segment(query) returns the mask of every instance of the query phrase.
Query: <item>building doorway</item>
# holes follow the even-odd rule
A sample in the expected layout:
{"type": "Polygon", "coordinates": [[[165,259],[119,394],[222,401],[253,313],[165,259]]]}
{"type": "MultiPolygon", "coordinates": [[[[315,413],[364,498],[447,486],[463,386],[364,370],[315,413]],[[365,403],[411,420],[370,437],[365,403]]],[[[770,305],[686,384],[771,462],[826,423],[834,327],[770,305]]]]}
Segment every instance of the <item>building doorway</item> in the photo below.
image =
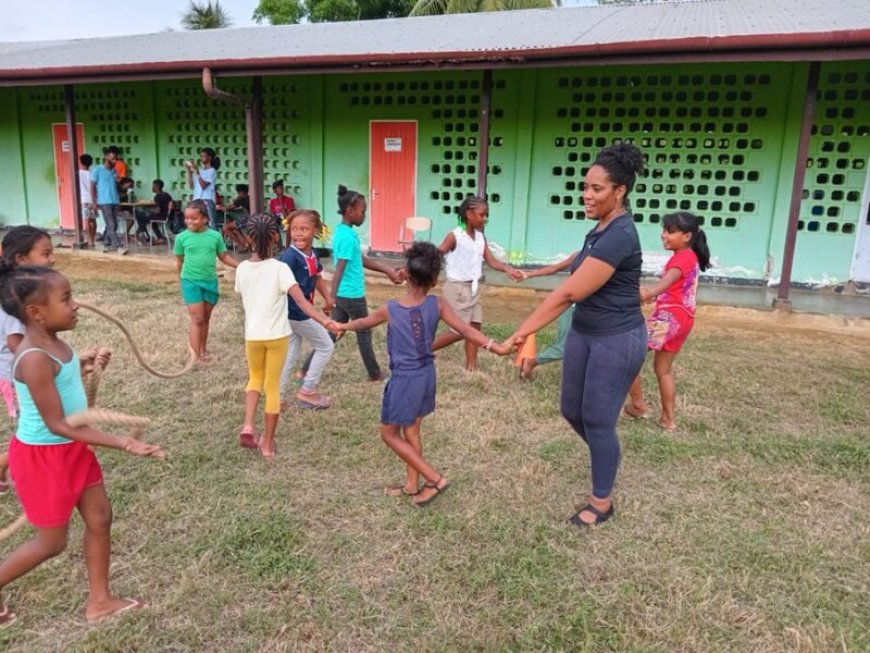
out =
{"type": "Polygon", "coordinates": [[[370,121],[370,199],[369,204],[371,243],[372,250],[387,252],[401,252],[402,248],[399,241],[405,239],[404,226],[406,218],[415,215],[416,209],[417,143],[417,121],[370,121]]]}

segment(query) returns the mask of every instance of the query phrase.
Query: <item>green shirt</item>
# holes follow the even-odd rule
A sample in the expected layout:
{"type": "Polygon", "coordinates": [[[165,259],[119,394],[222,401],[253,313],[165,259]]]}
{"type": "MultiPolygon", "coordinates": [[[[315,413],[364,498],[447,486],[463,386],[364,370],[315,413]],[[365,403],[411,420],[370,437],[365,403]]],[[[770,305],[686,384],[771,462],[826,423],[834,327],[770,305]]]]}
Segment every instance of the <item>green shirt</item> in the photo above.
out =
{"type": "Polygon", "coordinates": [[[223,238],[218,231],[208,228],[199,232],[185,230],[176,236],[174,251],[175,255],[184,257],[181,273],[181,277],[193,281],[209,281],[217,278],[216,269],[216,260],[218,255],[227,251],[223,238]]]}
{"type": "Polygon", "coordinates": [[[340,260],[346,261],[345,266],[336,296],[349,299],[365,297],[365,287],[361,248],[358,235],[350,225],[342,223],[337,226],[333,239],[333,262],[336,267],[340,260]]]}

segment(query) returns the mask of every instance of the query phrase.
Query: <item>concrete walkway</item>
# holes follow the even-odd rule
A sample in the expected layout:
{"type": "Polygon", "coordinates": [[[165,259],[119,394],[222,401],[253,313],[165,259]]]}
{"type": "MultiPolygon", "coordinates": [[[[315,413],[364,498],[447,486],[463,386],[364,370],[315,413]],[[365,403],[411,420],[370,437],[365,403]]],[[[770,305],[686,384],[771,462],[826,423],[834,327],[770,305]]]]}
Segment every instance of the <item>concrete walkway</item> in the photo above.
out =
{"type": "MultiPolygon", "coordinates": [[[[860,294],[836,292],[830,289],[811,290],[793,289],[790,294],[794,312],[870,319],[870,294],[860,294]]],[[[767,310],[771,310],[778,290],[766,286],[746,285],[731,285],[701,282],[697,298],[700,304],[767,310]]],[[[502,273],[486,270],[486,281],[491,291],[526,292],[544,292],[553,289],[567,277],[563,274],[529,280],[520,284],[513,282],[502,273]]],[[[174,262],[174,258],[165,246],[150,250],[147,246],[135,245],[132,241],[129,256],[157,259],[163,258],[174,262]]],[[[374,283],[389,283],[383,275],[367,272],[367,279],[374,283]]],[[[400,258],[378,258],[387,264],[398,266],[404,261],[400,258]]],[[[60,247],[69,246],[70,239],[57,237],[56,242],[60,247]]],[[[331,272],[331,261],[323,260],[324,268],[331,272]]],[[[96,255],[95,251],[87,255],[96,255]]]]}

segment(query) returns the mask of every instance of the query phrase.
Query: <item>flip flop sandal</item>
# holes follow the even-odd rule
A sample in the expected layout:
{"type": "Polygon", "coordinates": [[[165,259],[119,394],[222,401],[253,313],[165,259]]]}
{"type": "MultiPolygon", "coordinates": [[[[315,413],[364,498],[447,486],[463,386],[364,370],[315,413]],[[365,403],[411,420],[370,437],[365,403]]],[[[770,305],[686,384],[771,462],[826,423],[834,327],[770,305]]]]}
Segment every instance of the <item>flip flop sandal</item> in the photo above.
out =
{"type": "Polygon", "coordinates": [[[645,420],[649,419],[650,415],[649,411],[641,413],[633,413],[629,412],[627,408],[623,407],[622,412],[623,415],[628,418],[638,420],[645,420]]]}
{"type": "Polygon", "coordinates": [[[15,614],[4,604],[0,610],[0,630],[11,625],[15,622],[17,618],[15,614]]]}
{"type": "Polygon", "coordinates": [[[306,394],[301,392],[297,396],[298,401],[297,403],[297,407],[303,409],[314,409],[321,410],[329,408],[331,405],[331,398],[321,394],[314,395],[309,399],[303,398],[306,394]]]}
{"type": "Polygon", "coordinates": [[[415,506],[422,507],[428,505],[438,497],[449,489],[451,485],[449,481],[441,488],[437,487],[441,480],[444,480],[442,475],[434,484],[425,483],[423,488],[428,488],[435,489],[435,493],[428,499],[420,501],[414,501],[415,506]]]}
{"type": "Polygon", "coordinates": [[[244,448],[255,449],[259,447],[258,442],[258,438],[252,428],[250,429],[242,428],[238,434],[240,446],[244,448]]]}
{"type": "Polygon", "coordinates": [[[260,451],[261,456],[266,459],[270,460],[274,458],[277,452],[277,444],[273,439],[272,446],[272,451],[267,453],[263,448],[261,444],[258,447],[260,451]]]}
{"type": "Polygon", "coordinates": [[[586,528],[600,524],[611,518],[614,514],[614,508],[612,502],[610,508],[604,513],[590,504],[586,505],[568,519],[567,522],[568,523],[579,528],[586,528]],[[587,511],[593,513],[596,519],[590,523],[583,521],[580,517],[580,512],[587,511]]]}
{"type": "Polygon", "coordinates": [[[422,491],[422,487],[415,492],[408,492],[406,488],[402,485],[403,486],[388,486],[384,491],[387,496],[398,497],[404,496],[405,497],[411,497],[416,496],[422,491]]]}
{"type": "Polygon", "coordinates": [[[87,619],[88,624],[93,624],[98,623],[109,618],[116,617],[128,612],[149,607],[147,603],[131,598],[125,598],[124,601],[127,601],[127,604],[117,610],[101,616],[87,619]]]}

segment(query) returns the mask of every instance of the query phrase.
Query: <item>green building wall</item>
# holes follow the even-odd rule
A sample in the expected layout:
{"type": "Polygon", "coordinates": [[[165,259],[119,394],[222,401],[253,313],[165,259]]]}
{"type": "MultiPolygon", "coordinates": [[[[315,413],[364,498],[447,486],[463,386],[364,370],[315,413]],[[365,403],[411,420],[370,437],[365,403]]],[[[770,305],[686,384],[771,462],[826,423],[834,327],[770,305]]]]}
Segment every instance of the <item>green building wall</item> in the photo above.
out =
{"type": "MultiPolygon", "coordinates": [[[[489,240],[511,262],[533,264],[557,260],[577,250],[592,222],[585,218],[582,202],[582,177],[599,149],[619,138],[636,142],[648,156],[648,167],[631,196],[632,206],[650,272],[665,261],[659,238],[663,214],[686,209],[702,216],[716,264],[713,275],[776,281],[781,263],[808,66],[802,62],[499,70],[494,72],[488,174],[489,240]]],[[[282,178],[299,205],[317,208],[331,225],[336,223],[335,189],[339,183],[369,193],[369,123],[373,120],[415,120],[418,124],[417,214],[433,217],[435,241],[456,224],[455,209],[465,196],[476,191],[482,83],[481,71],[264,77],[264,184],[268,196],[272,181],[282,178]]],[[[85,152],[98,153],[110,143],[121,147],[140,196],[148,195],[152,178],[161,177],[174,197],[184,199],[189,195],[182,163],[205,145],[215,148],[223,161],[219,177],[222,195],[232,197],[234,184],[247,182],[245,115],[241,106],[210,100],[193,80],[77,86],[77,119],[85,127],[85,152]]],[[[838,283],[849,277],[870,148],[870,61],[823,64],[798,236],[794,280],[809,283],[838,283]]],[[[0,89],[0,157],[5,173],[0,179],[0,219],[6,224],[30,223],[48,227],[59,225],[51,125],[65,121],[60,87],[0,89]]],[[[220,88],[242,95],[251,94],[249,79],[220,79],[220,88]]]]}

